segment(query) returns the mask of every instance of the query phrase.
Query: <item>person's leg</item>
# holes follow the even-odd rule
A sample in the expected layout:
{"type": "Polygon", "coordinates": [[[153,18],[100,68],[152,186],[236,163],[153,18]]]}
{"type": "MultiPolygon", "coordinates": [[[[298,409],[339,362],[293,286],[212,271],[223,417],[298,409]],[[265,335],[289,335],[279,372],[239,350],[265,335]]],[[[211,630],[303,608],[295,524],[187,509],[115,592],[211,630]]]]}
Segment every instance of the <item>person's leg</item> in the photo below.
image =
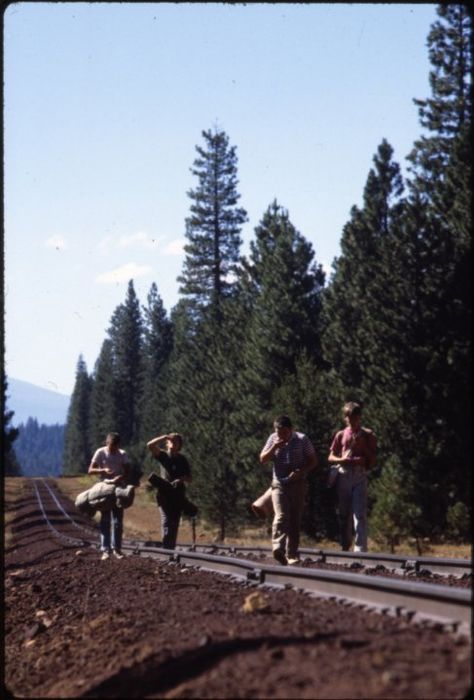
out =
{"type": "Polygon", "coordinates": [[[176,545],[180,520],[180,511],[176,512],[168,513],[168,530],[166,538],[166,548],[171,549],[175,549],[176,545]]]}
{"type": "Polygon", "coordinates": [[[343,551],[348,551],[351,547],[353,535],[352,495],[352,475],[350,469],[345,472],[339,474],[336,485],[338,505],[338,515],[340,526],[341,547],[343,551]]]}
{"type": "Polygon", "coordinates": [[[354,543],[354,551],[359,552],[367,552],[367,478],[365,474],[354,483],[352,499],[353,518],[355,534],[354,543]]]}
{"type": "Polygon", "coordinates": [[[287,495],[280,484],[272,485],[272,501],[274,512],[274,517],[272,527],[272,551],[277,553],[276,559],[280,555],[282,560],[286,558],[285,554],[287,541],[289,522],[289,500],[287,495]]]}
{"type": "Polygon", "coordinates": [[[123,508],[113,508],[111,513],[112,519],[112,547],[114,551],[119,553],[121,552],[123,529],[123,516],[124,512],[123,508]]]}
{"type": "Polygon", "coordinates": [[[287,555],[288,559],[298,559],[298,552],[302,514],[304,506],[306,490],[307,485],[305,480],[300,480],[287,485],[288,495],[290,503],[289,524],[287,544],[287,555]]]}
{"type": "Polygon", "coordinates": [[[100,526],[100,545],[101,551],[106,552],[110,552],[111,542],[111,515],[110,511],[106,511],[101,513],[100,526]]]}
{"type": "Polygon", "coordinates": [[[165,509],[160,507],[162,534],[162,546],[167,549],[174,549],[176,542],[180,516],[175,514],[177,513],[171,509],[165,509]]]}

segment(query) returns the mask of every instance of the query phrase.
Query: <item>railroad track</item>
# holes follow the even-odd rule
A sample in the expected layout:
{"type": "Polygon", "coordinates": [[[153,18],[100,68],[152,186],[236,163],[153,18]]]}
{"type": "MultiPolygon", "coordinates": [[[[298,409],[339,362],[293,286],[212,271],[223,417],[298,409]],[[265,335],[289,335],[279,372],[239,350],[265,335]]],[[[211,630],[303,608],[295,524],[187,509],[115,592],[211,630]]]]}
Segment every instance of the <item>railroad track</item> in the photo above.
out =
{"type": "MultiPolygon", "coordinates": [[[[181,545],[174,551],[162,548],[159,541],[124,540],[122,549],[127,555],[157,558],[184,567],[197,567],[249,582],[256,586],[283,588],[292,588],[349,605],[355,605],[422,624],[439,626],[448,631],[469,635],[471,631],[471,614],[472,594],[470,589],[396,578],[384,578],[380,576],[362,576],[351,571],[330,571],[313,568],[275,566],[249,557],[271,557],[271,549],[262,547],[247,547],[219,545],[181,545]]],[[[370,567],[383,566],[399,572],[430,570],[447,575],[472,576],[472,566],[470,561],[421,557],[415,559],[387,554],[337,552],[302,548],[299,552],[317,563],[332,563],[370,567]]],[[[32,481],[42,514],[50,530],[67,544],[81,547],[98,546],[98,530],[78,521],[69,514],[47,482],[43,479],[32,481]],[[53,511],[48,511],[45,502],[53,505],[53,511]],[[73,536],[79,530],[83,533],[83,537],[73,536]]]]}

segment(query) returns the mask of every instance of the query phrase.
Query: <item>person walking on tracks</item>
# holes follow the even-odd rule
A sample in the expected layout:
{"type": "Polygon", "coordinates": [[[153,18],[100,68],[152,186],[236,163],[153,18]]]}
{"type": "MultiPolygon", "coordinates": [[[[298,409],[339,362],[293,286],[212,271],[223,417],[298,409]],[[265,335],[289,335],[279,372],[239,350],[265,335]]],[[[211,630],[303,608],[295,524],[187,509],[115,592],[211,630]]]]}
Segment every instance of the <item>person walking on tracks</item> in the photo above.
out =
{"type": "MultiPolygon", "coordinates": [[[[120,448],[120,434],[111,431],[106,437],[106,444],[95,451],[88,470],[88,474],[98,474],[100,479],[116,485],[125,485],[130,468],[130,463],[127,453],[120,448]]],[[[107,560],[111,554],[120,560],[124,557],[121,551],[123,527],[123,509],[115,505],[109,510],[101,512],[100,529],[100,536],[102,555],[102,560],[107,560]]]]}
{"type": "Polygon", "coordinates": [[[301,520],[307,487],[306,475],[317,466],[317,457],[312,443],[305,434],[293,430],[292,421],[287,415],[281,415],[274,420],[274,431],[268,438],[260,454],[260,463],[264,464],[271,460],[273,464],[271,491],[274,516],[272,527],[272,548],[274,557],[280,564],[298,564],[298,552],[301,520]]]}
{"type": "MultiPolygon", "coordinates": [[[[161,463],[161,477],[171,484],[174,489],[173,498],[169,500],[162,497],[158,491],[157,501],[160,509],[162,529],[162,546],[167,549],[174,549],[176,545],[180,520],[186,501],[185,494],[186,484],[192,481],[191,467],[186,457],[180,453],[183,442],[182,436],[178,433],[165,434],[154,438],[146,444],[152,455],[161,463]],[[161,447],[164,442],[166,443],[166,451],[161,447]]],[[[150,483],[154,484],[150,477],[150,483]]]]}
{"type": "Polygon", "coordinates": [[[346,426],[343,430],[338,431],[334,437],[331,445],[328,459],[336,486],[341,536],[342,551],[349,551],[354,538],[354,552],[367,552],[367,470],[375,465],[376,457],[376,439],[372,430],[361,426],[362,409],[359,403],[349,402],[343,406],[343,416],[346,426]]]}

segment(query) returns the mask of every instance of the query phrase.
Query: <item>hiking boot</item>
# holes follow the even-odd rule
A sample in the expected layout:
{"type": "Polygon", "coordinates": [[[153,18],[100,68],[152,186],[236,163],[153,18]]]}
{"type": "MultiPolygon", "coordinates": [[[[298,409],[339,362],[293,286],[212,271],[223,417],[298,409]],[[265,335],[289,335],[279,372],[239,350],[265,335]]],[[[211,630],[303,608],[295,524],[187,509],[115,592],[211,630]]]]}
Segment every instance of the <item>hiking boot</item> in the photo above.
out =
{"type": "Polygon", "coordinates": [[[123,559],[124,557],[124,556],[120,551],[116,550],[113,551],[113,556],[118,559],[123,559]]]}
{"type": "Polygon", "coordinates": [[[283,565],[287,565],[288,561],[286,556],[283,550],[279,549],[275,549],[274,551],[273,549],[273,556],[279,563],[283,565]]]}
{"type": "Polygon", "coordinates": [[[111,557],[110,556],[109,552],[105,551],[102,553],[101,560],[103,561],[107,560],[111,557]]]}
{"type": "Polygon", "coordinates": [[[301,563],[299,558],[288,558],[288,564],[291,565],[297,565],[301,563]]]}

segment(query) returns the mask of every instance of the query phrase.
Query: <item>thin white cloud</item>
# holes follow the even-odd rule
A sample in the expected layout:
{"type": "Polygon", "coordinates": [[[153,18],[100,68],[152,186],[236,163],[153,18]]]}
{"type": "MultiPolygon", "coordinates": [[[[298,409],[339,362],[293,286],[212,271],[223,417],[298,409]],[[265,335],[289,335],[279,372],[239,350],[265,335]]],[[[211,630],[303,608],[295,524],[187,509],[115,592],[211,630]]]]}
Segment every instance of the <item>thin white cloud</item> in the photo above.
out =
{"type": "Polygon", "coordinates": [[[119,236],[108,235],[101,240],[97,245],[98,250],[105,253],[109,253],[113,250],[118,249],[146,249],[144,250],[156,249],[159,242],[163,241],[165,237],[162,235],[155,235],[153,236],[144,231],[139,231],[128,235],[123,234],[119,236]]]}
{"type": "Polygon", "coordinates": [[[58,250],[63,250],[67,247],[65,241],[63,237],[58,235],[54,235],[47,239],[44,243],[45,247],[54,248],[58,250]]]}
{"type": "Polygon", "coordinates": [[[134,279],[148,275],[152,271],[152,267],[148,265],[139,265],[133,262],[131,262],[113,270],[99,274],[95,279],[96,282],[100,284],[114,284],[129,281],[130,279],[134,279]]]}
{"type": "Polygon", "coordinates": [[[100,251],[108,253],[111,249],[113,246],[114,238],[112,235],[108,235],[100,241],[97,245],[97,247],[100,251]]]}
{"type": "Polygon", "coordinates": [[[153,237],[149,234],[143,231],[139,231],[130,235],[123,235],[119,237],[117,244],[118,248],[130,248],[132,247],[149,249],[156,248],[157,243],[160,239],[160,237],[153,237]]]}
{"type": "Polygon", "coordinates": [[[184,254],[184,247],[185,243],[184,239],[176,239],[168,243],[163,252],[167,255],[180,255],[184,254]]]}

